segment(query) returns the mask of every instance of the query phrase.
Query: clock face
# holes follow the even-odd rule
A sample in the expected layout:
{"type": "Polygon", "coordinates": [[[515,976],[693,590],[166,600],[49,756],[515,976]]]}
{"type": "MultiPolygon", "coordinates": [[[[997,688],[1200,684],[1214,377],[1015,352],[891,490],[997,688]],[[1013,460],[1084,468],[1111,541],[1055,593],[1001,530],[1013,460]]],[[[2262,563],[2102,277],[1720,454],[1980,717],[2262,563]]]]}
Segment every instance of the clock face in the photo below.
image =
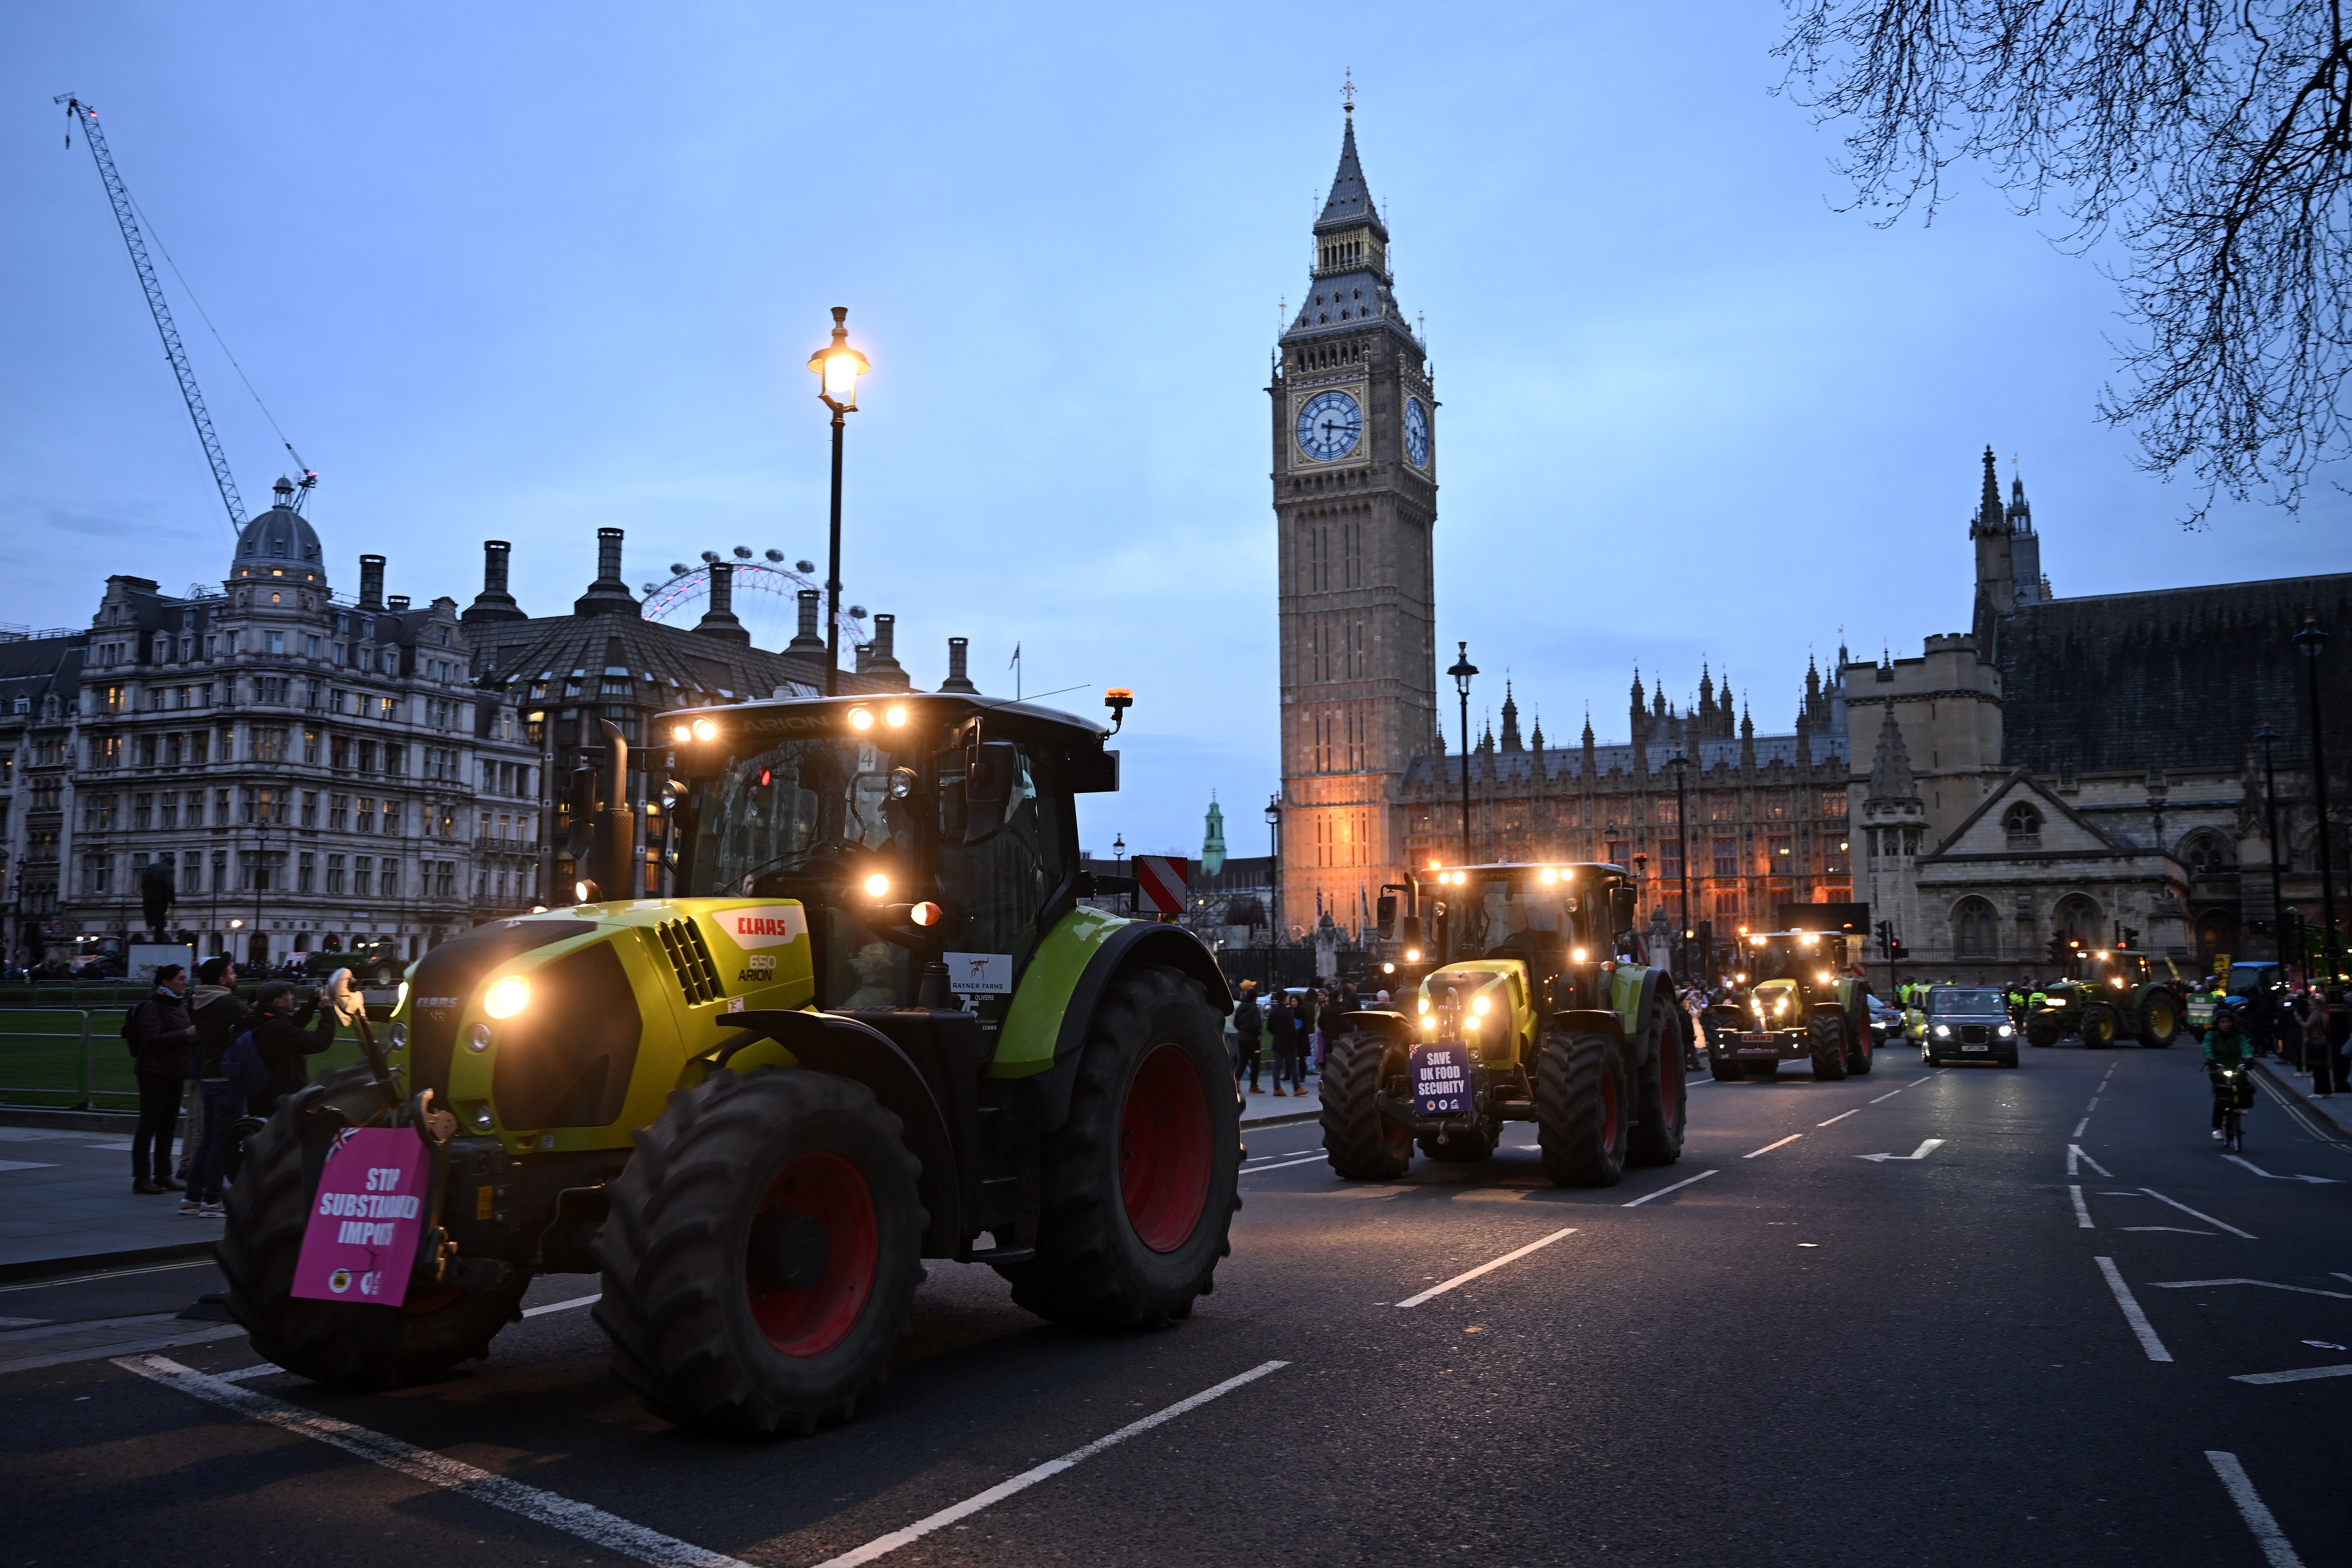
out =
{"type": "Polygon", "coordinates": [[[1360,406],[1353,397],[1340,391],[1326,391],[1312,397],[1299,413],[1295,434],[1300,449],[1309,458],[1321,461],[1333,461],[1346,455],[1358,444],[1363,425],[1360,406]]]}
{"type": "Polygon", "coordinates": [[[1427,409],[1416,397],[1407,401],[1404,413],[1403,425],[1405,445],[1410,460],[1415,467],[1426,467],[1430,447],[1430,428],[1427,409]]]}

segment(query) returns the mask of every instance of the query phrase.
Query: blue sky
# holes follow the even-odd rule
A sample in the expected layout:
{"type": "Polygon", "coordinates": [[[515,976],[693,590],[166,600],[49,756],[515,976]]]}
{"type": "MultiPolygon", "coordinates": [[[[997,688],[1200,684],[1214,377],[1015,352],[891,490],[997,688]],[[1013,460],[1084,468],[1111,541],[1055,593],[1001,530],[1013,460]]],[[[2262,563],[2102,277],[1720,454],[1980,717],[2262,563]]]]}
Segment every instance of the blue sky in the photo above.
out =
{"type": "MultiPolygon", "coordinates": [[[[1778,7],[1358,6],[1337,12],[1246,8],[89,5],[11,10],[0,46],[0,528],[11,542],[0,623],[83,624],[110,570],[180,584],[221,574],[228,531],[84,148],[63,148],[59,90],[96,103],[131,189],[287,433],[324,479],[311,509],[339,586],[366,549],[389,554],[391,592],[470,597],[484,537],[513,540],[516,595],[539,614],[564,606],[592,574],[596,527],[626,528],[630,581],[735,543],[822,558],[827,429],[803,364],[839,302],[876,366],[851,428],[845,524],[850,598],[899,615],[901,656],[920,685],[941,679],[948,635],[972,637],[974,676],[993,690],[1018,640],[1030,689],[1134,686],[1124,794],[1087,803],[1087,844],[1194,851],[1213,787],[1235,816],[1234,851],[1262,850],[1256,816],[1277,772],[1266,366],[1280,299],[1297,301],[1340,133],[1339,79],[1353,67],[1363,163],[1392,232],[1400,299],[1426,318],[1439,397],[1439,630],[1486,669],[1476,705],[1499,704],[1505,670],[1551,732],[1619,738],[1633,665],[1687,699],[1706,655],[1774,730],[1788,725],[1809,650],[1905,648],[1967,623],[1979,452],[2017,453],[2061,595],[2352,569],[2345,498],[2323,487],[2301,517],[2246,508],[2184,534],[2179,496],[2133,470],[2131,441],[2094,417],[2120,325],[2111,286],[1977,188],[1933,224],[1883,231],[1835,210],[1834,140],[1771,89],[1778,7]]],[[[274,436],[169,272],[173,301],[249,505],[286,465],[274,436]]]]}

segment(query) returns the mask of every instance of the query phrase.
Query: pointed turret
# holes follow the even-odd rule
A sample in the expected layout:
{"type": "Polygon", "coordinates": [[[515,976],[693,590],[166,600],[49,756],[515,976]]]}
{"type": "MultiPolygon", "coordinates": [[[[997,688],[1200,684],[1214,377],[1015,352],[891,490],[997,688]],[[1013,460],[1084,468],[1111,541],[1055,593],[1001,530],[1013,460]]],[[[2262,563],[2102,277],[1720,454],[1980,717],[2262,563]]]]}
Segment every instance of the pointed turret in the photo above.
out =
{"type": "Polygon", "coordinates": [[[1983,474],[1979,508],[1972,521],[1970,538],[1979,538],[1996,533],[2005,534],[2009,531],[2007,517],[2000,498],[1994,451],[1989,445],[1983,454],[1983,474]]]}
{"type": "Polygon", "coordinates": [[[1502,710],[1503,722],[1501,739],[1501,749],[1507,752],[1517,752],[1525,750],[1518,724],[1518,711],[1510,682],[1507,678],[1507,693],[1502,710]]]}
{"type": "Polygon", "coordinates": [[[1316,226],[1318,232],[1326,226],[1349,226],[1369,221],[1377,226],[1380,220],[1362,171],[1353,133],[1352,105],[1347,110],[1340,156],[1327,202],[1316,226]]]}
{"type": "Polygon", "coordinates": [[[1901,727],[1891,714],[1882,724],[1871,774],[1868,799],[1874,801],[1900,802],[1918,799],[1916,783],[1907,755],[1901,727]]]}
{"type": "Polygon", "coordinates": [[[1204,875],[1214,876],[1222,870],[1227,850],[1223,830],[1223,819],[1221,806],[1213,789],[1212,798],[1206,812],[1203,842],[1201,856],[1201,868],[1204,875]]]}

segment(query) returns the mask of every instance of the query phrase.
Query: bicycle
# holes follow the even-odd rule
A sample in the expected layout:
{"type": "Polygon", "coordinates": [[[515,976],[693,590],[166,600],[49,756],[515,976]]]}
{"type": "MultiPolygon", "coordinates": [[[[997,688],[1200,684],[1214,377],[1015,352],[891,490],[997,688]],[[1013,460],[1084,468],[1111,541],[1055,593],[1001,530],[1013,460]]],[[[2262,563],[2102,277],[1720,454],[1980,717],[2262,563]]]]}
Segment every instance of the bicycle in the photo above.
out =
{"type": "Polygon", "coordinates": [[[2221,1127],[2217,1130],[2225,1152],[2243,1152],[2242,1123],[2244,1111],[2251,1107],[2253,1096],[2247,1068],[2243,1063],[2231,1064],[2214,1063],[2210,1068],[2217,1110],[2221,1118],[2221,1127]]]}

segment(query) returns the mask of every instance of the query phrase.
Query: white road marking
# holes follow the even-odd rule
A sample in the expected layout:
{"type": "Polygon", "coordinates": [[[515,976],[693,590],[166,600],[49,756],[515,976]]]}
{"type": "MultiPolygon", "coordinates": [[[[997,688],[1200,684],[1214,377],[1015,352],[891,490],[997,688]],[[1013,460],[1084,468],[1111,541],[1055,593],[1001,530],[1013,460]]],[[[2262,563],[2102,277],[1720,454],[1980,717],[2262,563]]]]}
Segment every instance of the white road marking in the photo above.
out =
{"type": "Polygon", "coordinates": [[[1058,1458],[1050,1460],[956,1504],[816,1565],[820,1568],[852,1568],[875,1560],[1076,1466],[1080,1462],[1289,1364],[1276,1359],[1265,1363],[1118,1430],[1058,1458]]]}
{"type": "Polygon", "coordinates": [[[2077,1162],[2087,1164],[2098,1174],[2108,1179],[2114,1179],[2112,1173],[2082,1151],[2079,1146],[2069,1143],[2067,1152],[2067,1174],[2074,1175],[2077,1173],[2077,1162]]]}
{"type": "Polygon", "coordinates": [[[2111,1258],[2100,1257],[2095,1259],[2104,1275],[2119,1307],[2147,1355],[2153,1362],[2170,1363],[2173,1359],[2158,1336],[2111,1258]]]}
{"type": "Polygon", "coordinates": [[[57,1168],[54,1163],[49,1163],[0,1160],[0,1173],[40,1169],[57,1168]]]}
{"type": "Polygon", "coordinates": [[[1911,1155],[1901,1155],[1886,1152],[1856,1155],[1855,1158],[1880,1163],[1890,1161],[1921,1161],[1946,1142],[1941,1139],[1928,1139],[1924,1141],[1911,1155]]]}
{"type": "Polygon", "coordinates": [[[2220,1279],[2168,1282],[2154,1282],[2154,1288],[2178,1289],[2241,1285],[2252,1286],[2321,1296],[2340,1300],[2352,1300],[2352,1295],[2342,1293],[2243,1278],[2220,1279]]]}
{"type": "Polygon", "coordinates": [[[601,1292],[596,1294],[524,1309],[521,1315],[526,1319],[592,1305],[601,1300],[601,1292]]]}
{"type": "Polygon", "coordinates": [[[2261,1500],[2234,1453],[2208,1450],[2205,1455],[2262,1550],[2268,1568],[2303,1568],[2302,1561],[2287,1541],[2271,1512],[2261,1500]]]}
{"type": "Polygon", "coordinates": [[[110,1270],[59,1279],[46,1279],[0,1285],[0,1293],[52,1288],[189,1268],[211,1267],[215,1261],[213,1256],[207,1254],[202,1257],[139,1267],[110,1270]]]}
{"type": "Polygon", "coordinates": [[[241,1383],[280,1373],[284,1370],[275,1363],[265,1363],[243,1368],[211,1374],[220,1381],[230,1383],[241,1383]]]}
{"type": "Polygon", "coordinates": [[[2079,1228],[2095,1228],[2094,1223],[2089,1215],[2082,1189],[2079,1185],[2069,1184],[2068,1189],[2079,1228]]]}
{"type": "Polygon", "coordinates": [[[2293,1180],[2314,1184],[2340,1184],[2338,1179],[2319,1177],[2308,1175],[2277,1175],[2264,1170],[2241,1156],[2233,1154],[2224,1154],[2223,1158],[2242,1167],[2255,1174],[2268,1179],[2293,1180]]]}
{"type": "Polygon", "coordinates": [[[2069,1137],[2079,1139],[2084,1134],[2089,1119],[2086,1115],[2083,1120],[2079,1121],[2069,1137]]]}
{"type": "Polygon", "coordinates": [[[1714,1168],[1699,1173],[1685,1180],[1620,1206],[1638,1206],[1654,1199],[1688,1186],[1718,1173],[1714,1168]]]}
{"type": "Polygon", "coordinates": [[[1801,1139],[1804,1135],[1799,1132],[1742,1156],[1745,1159],[1752,1159],[1763,1153],[1768,1152],[1801,1139]]]}
{"type": "Polygon", "coordinates": [[[1854,1108],[1817,1124],[1817,1127],[1825,1127],[1852,1115],[1856,1114],[1861,1108],[1854,1108]]]}
{"type": "Polygon", "coordinates": [[[159,1355],[117,1358],[114,1364],[168,1387],[299,1436],[310,1438],[428,1484],[464,1495],[583,1540],[615,1553],[665,1568],[749,1568],[739,1560],[647,1529],[589,1505],[509,1479],[195,1371],[159,1355]]]}
{"type": "Polygon", "coordinates": [[[2217,1233],[2167,1226],[2135,1226],[2119,1228],[2128,1232],[2160,1232],[2205,1236],[2210,1236],[2217,1233]]]}
{"type": "Polygon", "coordinates": [[[1476,1268],[1445,1280],[1423,1292],[1395,1303],[1399,1309],[1413,1307],[1451,1290],[1460,1285],[1514,1261],[1576,1232],[1574,1227],[1563,1228],[1476,1268]]]}
{"type": "Polygon", "coordinates": [[[2096,1110],[2099,1097],[2095,1092],[2086,1108],[2085,1114],[2086,1118],[2096,1110]]]}
{"type": "Polygon", "coordinates": [[[1887,1094],[1880,1096],[1867,1103],[1875,1104],[1902,1093],[1904,1089],[1896,1089],[1887,1094]]]}
{"type": "Polygon", "coordinates": [[[2225,1231],[2246,1239],[2258,1239],[2251,1234],[2193,1209],[2154,1190],[2143,1187],[2142,1191],[2180,1211],[2225,1231]]]}
{"type": "Polygon", "coordinates": [[[2252,1384],[2272,1384],[2321,1379],[2352,1376],[2352,1364],[2339,1364],[2263,1373],[2236,1375],[2231,1380],[2252,1384]]]}
{"type": "Polygon", "coordinates": [[[1328,1156],[1320,1152],[1307,1156],[1287,1160],[1278,1163],[1259,1166],[1241,1172],[1241,1175],[1250,1175],[1298,1164],[1323,1162],[1328,1156]]]}

